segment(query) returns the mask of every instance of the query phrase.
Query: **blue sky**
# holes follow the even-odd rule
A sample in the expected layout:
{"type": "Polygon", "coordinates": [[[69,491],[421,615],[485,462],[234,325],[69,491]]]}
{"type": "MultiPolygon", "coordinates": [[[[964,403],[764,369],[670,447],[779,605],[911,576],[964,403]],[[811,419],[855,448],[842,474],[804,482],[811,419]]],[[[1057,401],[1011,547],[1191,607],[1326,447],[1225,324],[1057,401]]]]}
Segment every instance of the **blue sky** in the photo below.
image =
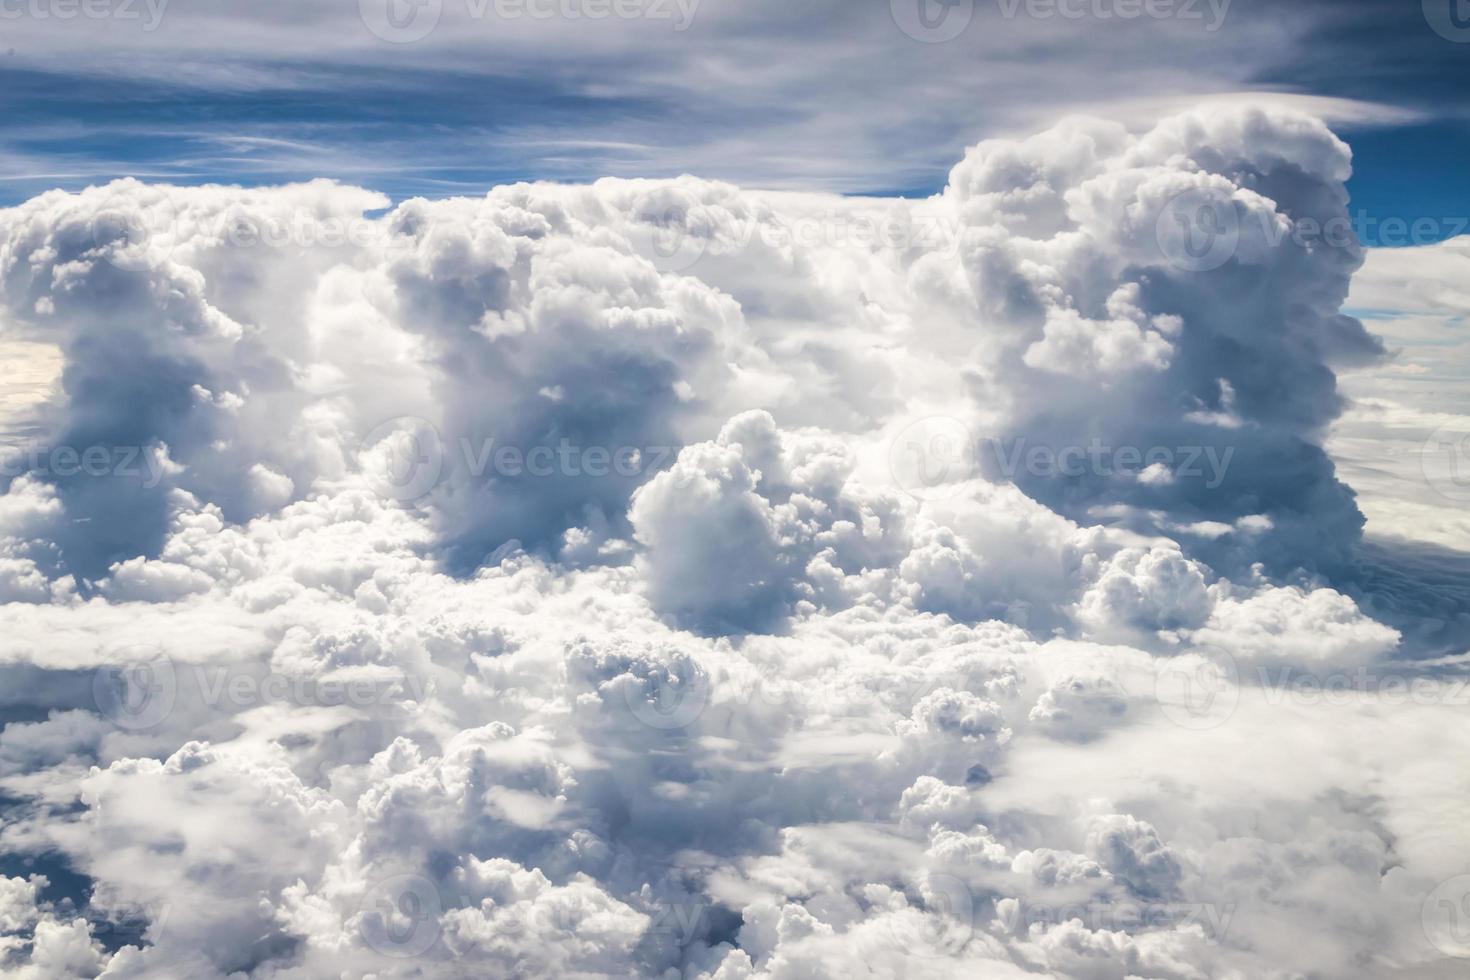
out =
{"type": "Polygon", "coordinates": [[[152,8],[111,0],[119,15],[97,20],[37,17],[13,0],[0,24],[0,203],[14,203],[50,187],[75,188],[121,176],[186,183],[274,183],[326,175],[403,197],[478,193],[491,184],[523,179],[590,180],[603,175],[658,176],[690,172],[751,186],[826,189],[849,193],[924,195],[939,189],[964,147],[989,136],[1020,133],[1067,112],[1093,112],[1143,124],[1163,108],[1211,94],[1251,92],[1294,98],[1328,117],[1355,148],[1354,205],[1372,216],[1447,219],[1470,213],[1461,172],[1470,134],[1470,37],[1432,25],[1435,7],[1463,1],[1329,3],[1240,0],[1214,7],[1178,0],[1172,16],[1121,21],[1092,15],[1028,17],[1032,4],[978,0],[962,33],[944,43],[921,43],[902,33],[889,3],[812,3],[793,10],[772,4],[701,0],[680,31],[673,17],[597,21],[475,18],[468,0],[443,0],[436,30],[414,43],[385,43],[365,26],[375,1],[253,5],[247,10],[180,0],[152,8]]]}

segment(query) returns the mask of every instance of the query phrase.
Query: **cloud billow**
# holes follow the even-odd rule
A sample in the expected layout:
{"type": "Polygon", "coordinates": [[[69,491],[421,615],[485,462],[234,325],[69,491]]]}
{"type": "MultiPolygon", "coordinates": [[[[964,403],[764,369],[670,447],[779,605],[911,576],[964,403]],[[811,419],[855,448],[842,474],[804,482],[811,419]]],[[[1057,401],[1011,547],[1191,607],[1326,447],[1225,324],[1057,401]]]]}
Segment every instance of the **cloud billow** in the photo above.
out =
{"type": "Polygon", "coordinates": [[[112,184],[0,211],[0,328],[59,350],[64,367],[33,444],[8,455],[0,506],[0,597],[6,622],[0,768],[6,854],[59,861],[92,884],[81,908],[38,871],[0,877],[0,962],[21,976],[627,976],[1050,975],[1074,977],[1368,976],[1463,955],[1439,900],[1458,895],[1455,763],[1467,746],[1455,677],[1405,660],[1401,635],[1337,587],[1364,522],[1321,445],[1343,406],[1335,371],[1380,357],[1382,345],[1340,310],[1361,253],[1277,236],[1285,224],[1344,213],[1348,150],[1316,119],[1222,103],[1168,119],[1142,134],[1088,119],[970,149],[941,195],[915,202],[752,191],[696,179],[498,186],[481,198],[398,203],[330,181],[263,189],[112,184]]]}

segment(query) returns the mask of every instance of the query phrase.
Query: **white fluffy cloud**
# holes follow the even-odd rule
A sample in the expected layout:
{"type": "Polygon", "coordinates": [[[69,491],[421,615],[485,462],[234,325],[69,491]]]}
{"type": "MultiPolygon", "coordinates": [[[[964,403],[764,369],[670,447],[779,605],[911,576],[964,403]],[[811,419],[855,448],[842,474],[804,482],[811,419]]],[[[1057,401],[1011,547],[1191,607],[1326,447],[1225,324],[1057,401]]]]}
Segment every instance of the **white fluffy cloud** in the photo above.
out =
{"type": "Polygon", "coordinates": [[[1379,345],[1339,308],[1361,256],[1274,236],[1281,222],[1342,211],[1349,153],[1319,121],[1278,111],[1212,106],[1137,133],[1078,119],[1029,140],[984,142],[969,152],[943,195],[913,203],[754,192],[692,179],[498,187],[481,199],[398,204],[330,182],[261,190],[110,185],[0,211],[0,324],[65,363],[37,440],[10,455],[0,502],[1,730],[0,949],[6,971],[33,977],[668,976],[699,978],[944,975],[1113,977],[1386,976],[1459,955],[1431,897],[1464,852],[1461,691],[1350,575],[1361,518],[1319,442],[1341,409],[1333,367],[1376,357],[1379,345]]]}

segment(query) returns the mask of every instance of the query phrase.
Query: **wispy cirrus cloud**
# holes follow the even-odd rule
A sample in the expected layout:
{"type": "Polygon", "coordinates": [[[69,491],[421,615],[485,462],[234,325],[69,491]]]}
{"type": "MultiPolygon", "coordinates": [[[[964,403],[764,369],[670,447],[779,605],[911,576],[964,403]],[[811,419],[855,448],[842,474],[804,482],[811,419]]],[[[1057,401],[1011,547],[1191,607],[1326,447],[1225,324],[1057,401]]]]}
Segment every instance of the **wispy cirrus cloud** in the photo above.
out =
{"type": "MultiPolygon", "coordinates": [[[[1338,122],[1372,126],[1459,115],[1461,99],[1446,92],[1430,99],[1410,82],[1415,71],[1440,77],[1457,47],[1432,31],[1418,10],[1391,15],[1362,6],[1254,3],[1161,5],[1166,16],[1118,16],[1112,4],[1070,5],[1051,15],[1029,3],[973,2],[935,8],[963,29],[942,44],[910,26],[906,4],[736,5],[716,0],[657,10],[639,0],[633,17],[569,17],[557,6],[544,16],[446,0],[404,9],[433,17],[433,29],[407,44],[382,39],[368,26],[388,16],[387,0],[362,4],[316,3],[250,7],[164,5],[153,30],[141,11],[136,21],[20,17],[5,22],[16,51],[3,62],[16,142],[40,159],[64,149],[24,133],[28,119],[65,120],[95,129],[91,150],[72,144],[63,151],[126,167],[120,148],[139,125],[155,135],[131,166],[158,173],[180,153],[197,163],[190,180],[360,175],[365,157],[385,162],[376,184],[397,194],[431,192],[444,180],[489,183],[521,176],[550,175],[565,179],[692,173],[754,185],[860,192],[938,190],[949,161],[979,136],[1023,133],[1071,110],[1109,115],[1141,126],[1197,97],[1244,92],[1273,93],[1338,122]],[[574,131],[577,139],[654,148],[563,154],[536,145],[535,140],[574,131]],[[1391,52],[1393,70],[1377,88],[1358,84],[1370,44],[1375,58],[1391,52]],[[216,152],[210,140],[261,140],[245,160],[216,152]],[[479,161],[445,175],[441,163],[474,149],[479,161]],[[59,69],[58,57],[86,50],[85,62],[59,69]],[[206,140],[166,135],[191,128],[206,140]]],[[[35,171],[73,173],[78,167],[44,166],[35,171]]],[[[35,180],[12,194],[41,188],[35,180]]]]}

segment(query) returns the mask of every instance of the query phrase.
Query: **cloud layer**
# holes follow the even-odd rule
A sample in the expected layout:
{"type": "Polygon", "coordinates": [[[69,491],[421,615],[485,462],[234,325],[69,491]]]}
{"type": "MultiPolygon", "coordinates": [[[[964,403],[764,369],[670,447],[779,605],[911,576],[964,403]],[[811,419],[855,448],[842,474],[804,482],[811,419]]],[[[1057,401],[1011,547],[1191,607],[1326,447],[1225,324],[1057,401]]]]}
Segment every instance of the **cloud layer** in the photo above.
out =
{"type": "Polygon", "coordinates": [[[3,700],[0,955],[17,976],[757,976],[1378,977],[1442,964],[1467,951],[1450,914],[1464,895],[1463,684],[1392,617],[1371,609],[1359,577],[1361,515],[1321,444],[1345,405],[1335,373],[1381,362],[1384,346],[1341,309],[1362,250],[1290,233],[1345,215],[1350,152],[1322,123],[1305,115],[1219,104],[1165,120],[1143,135],[1087,118],[971,148],[940,195],[916,202],[753,191],[693,178],[499,186],[481,198],[402,203],[330,181],[257,190],[116,183],[0,211],[0,330],[61,358],[59,382],[6,462],[0,521],[3,700]]]}

